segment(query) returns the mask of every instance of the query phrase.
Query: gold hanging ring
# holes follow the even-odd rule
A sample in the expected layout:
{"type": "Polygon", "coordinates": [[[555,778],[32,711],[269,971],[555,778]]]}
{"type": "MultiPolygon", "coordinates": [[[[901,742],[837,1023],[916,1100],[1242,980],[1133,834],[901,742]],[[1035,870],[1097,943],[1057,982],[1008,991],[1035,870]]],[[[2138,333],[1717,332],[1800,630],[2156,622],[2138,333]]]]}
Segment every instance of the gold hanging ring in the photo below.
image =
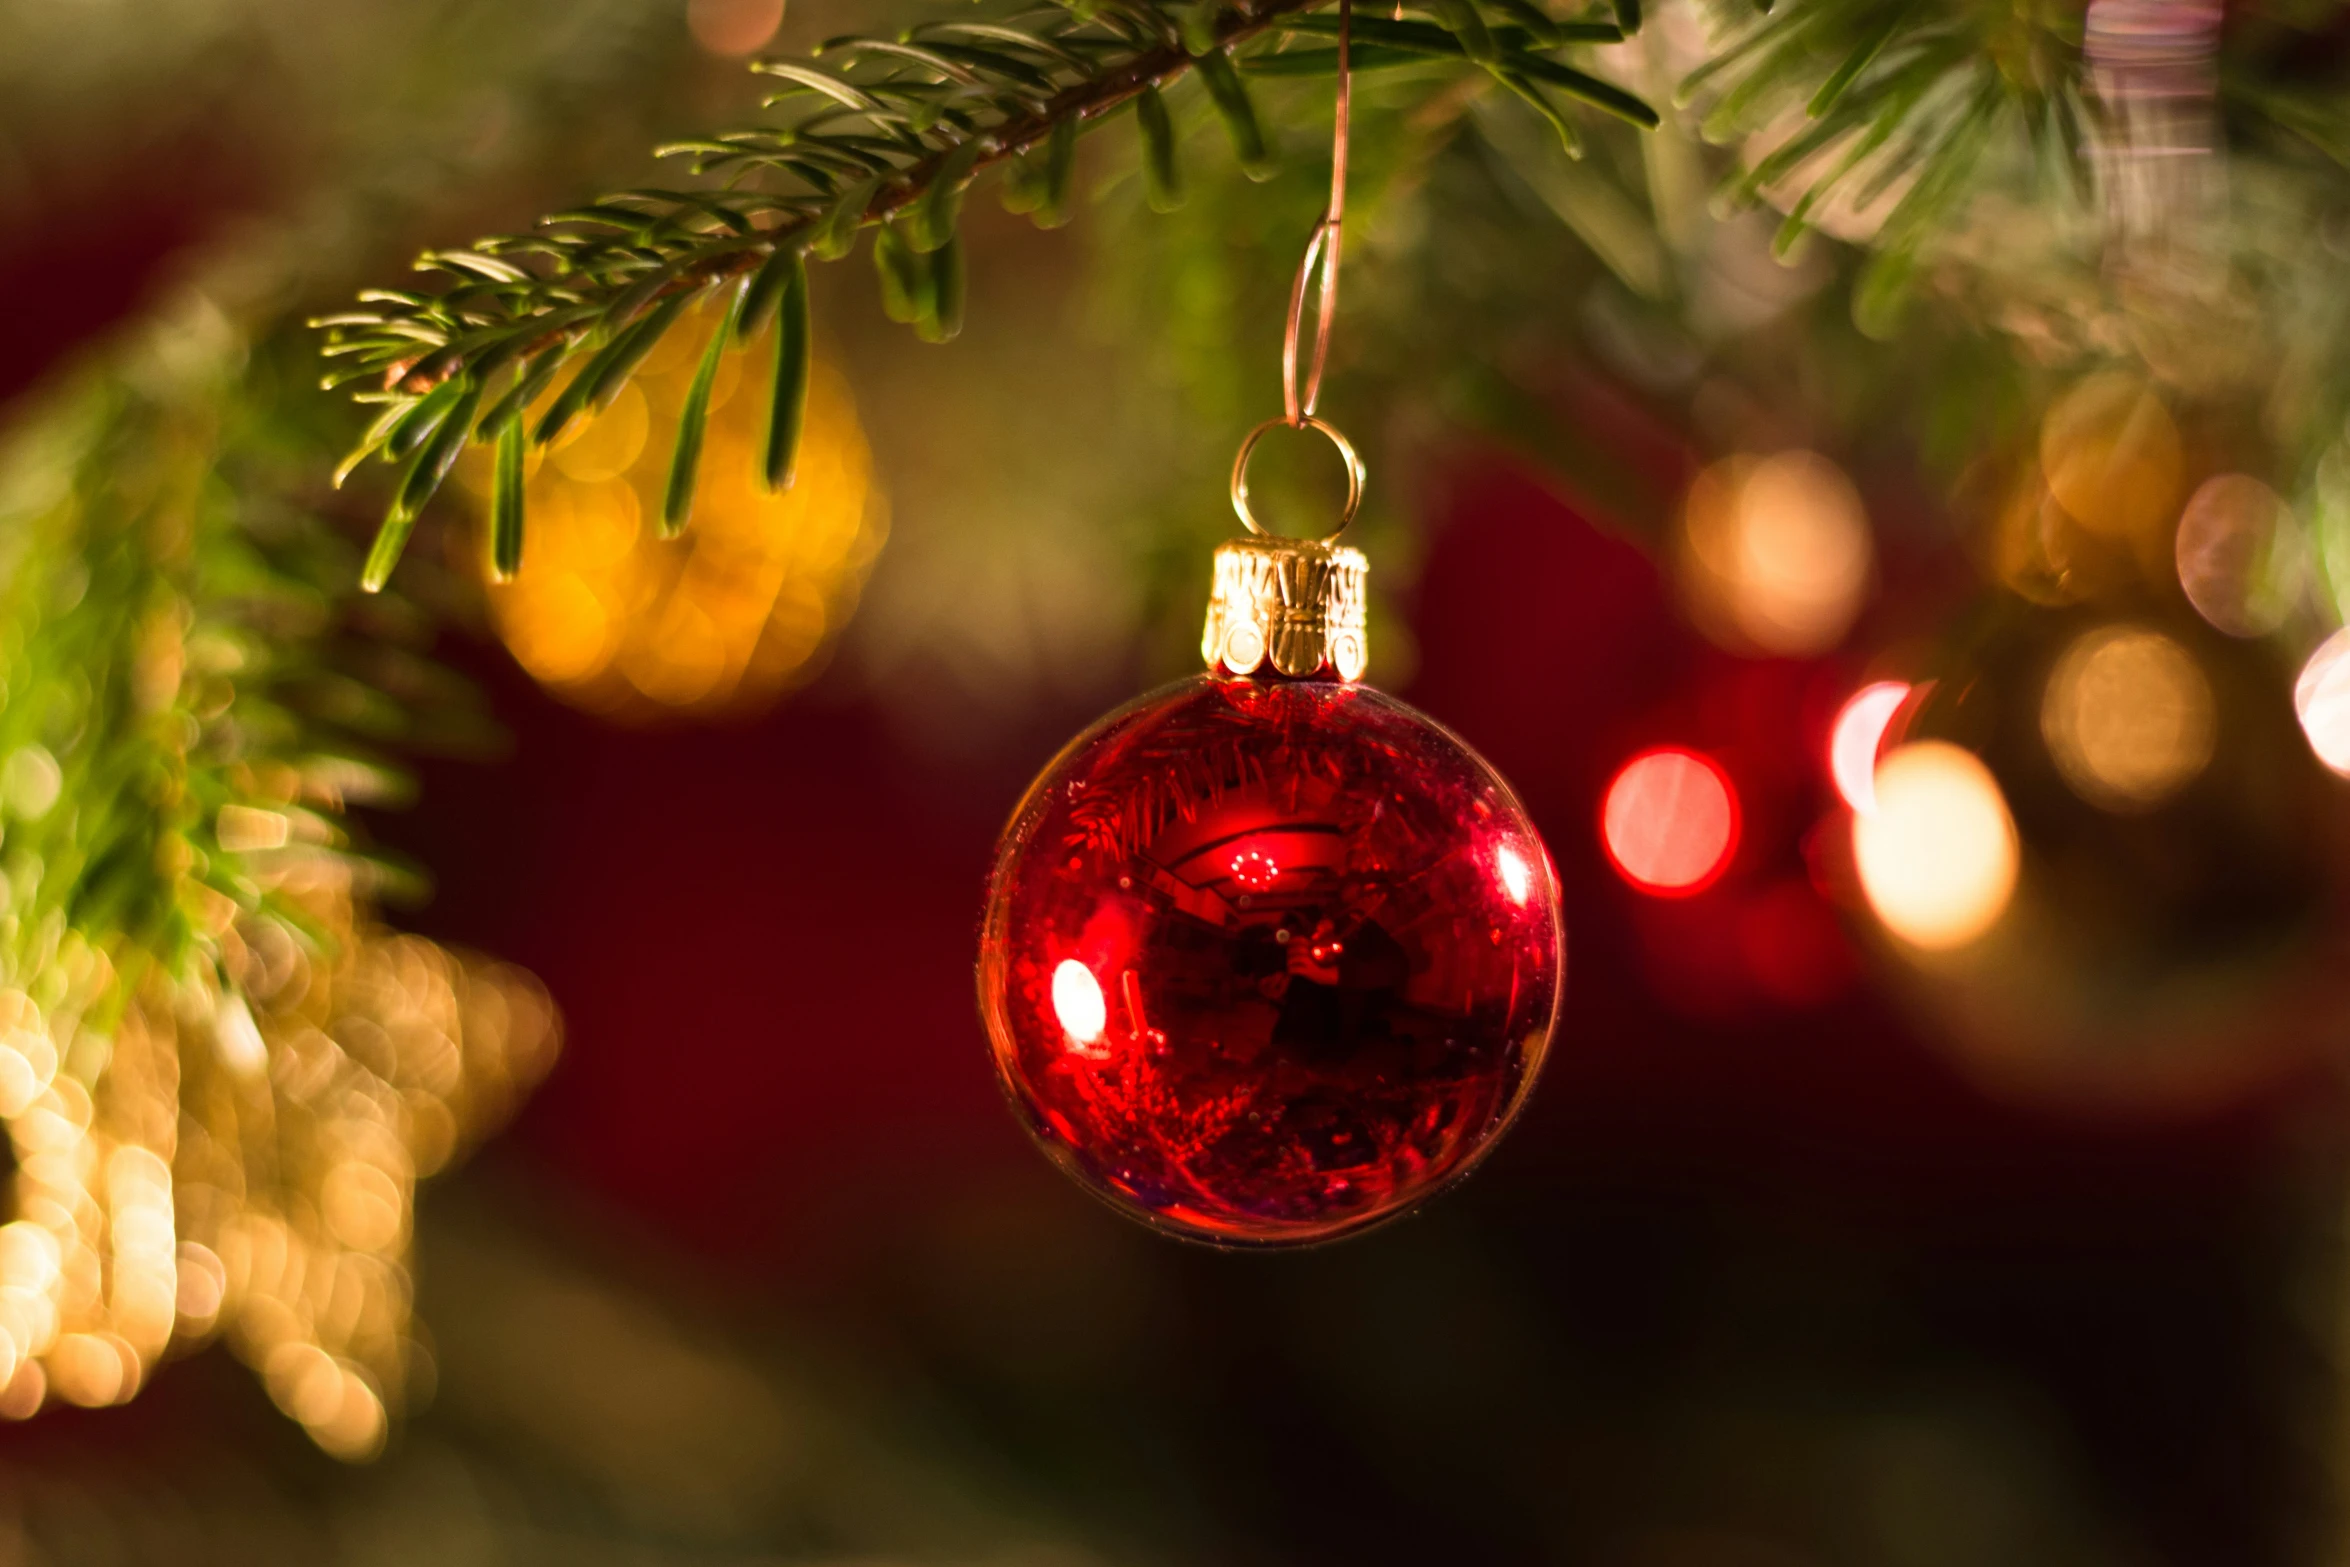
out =
{"type": "Polygon", "coordinates": [[[1253,514],[1249,501],[1248,464],[1255,448],[1264,434],[1279,428],[1312,429],[1330,441],[1344,463],[1349,491],[1337,526],[1317,542],[1333,543],[1356,517],[1368,478],[1364,463],[1350,441],[1333,424],[1308,413],[1295,421],[1280,417],[1265,420],[1250,431],[1242,443],[1234,461],[1231,480],[1231,499],[1236,514],[1250,533],[1268,537],[1274,536],[1253,514]]]}

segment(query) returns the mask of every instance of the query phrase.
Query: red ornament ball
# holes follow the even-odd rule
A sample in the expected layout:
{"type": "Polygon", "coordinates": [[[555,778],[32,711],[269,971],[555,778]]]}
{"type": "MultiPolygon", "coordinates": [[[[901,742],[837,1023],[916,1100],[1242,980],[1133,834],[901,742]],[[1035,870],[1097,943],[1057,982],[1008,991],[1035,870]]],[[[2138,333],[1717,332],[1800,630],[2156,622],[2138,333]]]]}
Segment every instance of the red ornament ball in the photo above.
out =
{"type": "Polygon", "coordinates": [[[1028,790],[999,846],[984,924],[978,986],[1001,1080],[1024,1123],[1058,1165],[1120,1210],[1163,1230],[1227,1247],[1326,1241],[1398,1215],[1463,1175],[1489,1150],[1522,1104],[1544,1057],[1560,1001],[1563,941],[1554,873],[1541,839],[1505,782],[1458,738],[1401,702],[1358,684],[1198,677],[1161,689],[1115,712],[1069,745],[1028,790]]]}

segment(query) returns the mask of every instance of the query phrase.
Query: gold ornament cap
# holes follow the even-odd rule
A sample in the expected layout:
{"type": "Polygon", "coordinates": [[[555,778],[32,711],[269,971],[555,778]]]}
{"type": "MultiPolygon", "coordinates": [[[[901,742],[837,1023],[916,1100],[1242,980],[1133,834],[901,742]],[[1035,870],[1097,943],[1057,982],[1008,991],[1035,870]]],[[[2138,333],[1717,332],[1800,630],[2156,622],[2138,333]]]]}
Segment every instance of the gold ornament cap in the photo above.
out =
{"type": "Polygon", "coordinates": [[[1201,649],[1209,668],[1245,676],[1267,666],[1283,676],[1304,677],[1326,670],[1345,682],[1359,680],[1367,663],[1366,608],[1367,559],[1359,549],[1323,541],[1258,536],[1234,539],[1219,547],[1201,649]]]}

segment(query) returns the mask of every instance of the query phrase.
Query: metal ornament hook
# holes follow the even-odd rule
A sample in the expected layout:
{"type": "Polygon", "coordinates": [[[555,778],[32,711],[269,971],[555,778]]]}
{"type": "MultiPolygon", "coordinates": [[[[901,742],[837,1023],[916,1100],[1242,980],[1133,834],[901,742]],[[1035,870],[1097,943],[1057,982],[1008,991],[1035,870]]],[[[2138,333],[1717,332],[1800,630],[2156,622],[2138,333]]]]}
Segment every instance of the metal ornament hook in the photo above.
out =
{"type": "Polygon", "coordinates": [[[1351,117],[1351,0],[1339,0],[1331,195],[1324,214],[1314,229],[1293,284],[1285,330],[1282,357],[1285,422],[1300,429],[1314,416],[1328,356],[1338,296],[1351,117]],[[1307,292],[1319,271],[1319,282],[1313,350],[1302,390],[1298,373],[1307,292]]]}
{"type": "Polygon", "coordinates": [[[1346,469],[1348,491],[1342,514],[1335,528],[1318,541],[1326,545],[1338,539],[1358,513],[1367,480],[1367,470],[1353,444],[1333,425],[1309,413],[1294,421],[1284,418],[1267,419],[1247,434],[1236,456],[1231,476],[1231,500],[1237,516],[1252,535],[1276,537],[1255,518],[1249,504],[1248,463],[1258,443],[1264,435],[1277,428],[1307,428],[1323,435],[1335,447],[1346,469]]]}
{"type": "Polygon", "coordinates": [[[1235,511],[1250,534],[1273,537],[1253,514],[1249,502],[1248,463],[1263,435],[1278,427],[1317,431],[1334,444],[1345,466],[1349,490],[1338,525],[1319,542],[1326,545],[1338,538],[1358,512],[1367,479],[1364,463],[1349,440],[1315,412],[1326,366],[1338,296],[1351,110],[1351,0],[1338,0],[1337,68],[1333,139],[1331,196],[1324,214],[1315,226],[1292,287],[1282,349],[1283,416],[1260,423],[1246,435],[1233,464],[1230,497],[1235,511]],[[1308,291],[1317,281],[1316,320],[1312,349],[1302,386],[1299,373],[1308,291]]]}
{"type": "Polygon", "coordinates": [[[1316,227],[1294,281],[1287,318],[1282,358],[1285,420],[1292,428],[1301,427],[1314,415],[1326,365],[1336,304],[1341,238],[1339,220],[1326,216],[1316,227]],[[1307,293],[1318,268],[1320,284],[1313,350],[1302,390],[1299,381],[1299,361],[1307,293]]]}

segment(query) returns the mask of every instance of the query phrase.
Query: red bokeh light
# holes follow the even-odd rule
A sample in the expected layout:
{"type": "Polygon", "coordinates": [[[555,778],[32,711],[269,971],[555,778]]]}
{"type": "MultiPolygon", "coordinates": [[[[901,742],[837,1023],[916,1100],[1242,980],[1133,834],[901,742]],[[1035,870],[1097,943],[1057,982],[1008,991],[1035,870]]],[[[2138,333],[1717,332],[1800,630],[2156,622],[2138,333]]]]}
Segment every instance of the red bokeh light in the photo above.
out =
{"type": "Polygon", "coordinates": [[[1739,835],[1739,809],[1735,790],[1726,772],[1708,756],[1681,748],[1659,748],[1636,755],[1618,772],[1605,794],[1600,837],[1611,863],[1637,890],[1663,897],[1690,896],[1710,886],[1732,862],[1739,835]]]}

